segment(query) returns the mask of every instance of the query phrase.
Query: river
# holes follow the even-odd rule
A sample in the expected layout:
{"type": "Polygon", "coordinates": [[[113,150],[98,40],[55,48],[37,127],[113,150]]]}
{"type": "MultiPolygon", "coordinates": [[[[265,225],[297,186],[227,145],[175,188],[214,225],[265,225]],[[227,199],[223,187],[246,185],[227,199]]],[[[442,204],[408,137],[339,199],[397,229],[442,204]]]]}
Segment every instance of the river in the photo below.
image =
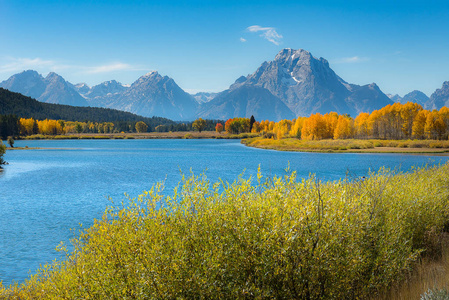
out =
{"type": "Polygon", "coordinates": [[[81,222],[83,227],[90,226],[95,218],[100,218],[106,206],[111,204],[109,196],[117,203],[125,199],[125,193],[134,198],[158,182],[165,181],[166,194],[181,180],[181,172],[199,174],[204,172],[211,181],[219,180],[232,181],[244,172],[244,177],[254,176],[259,165],[264,176],[283,175],[288,166],[301,177],[308,177],[312,172],[321,180],[337,180],[346,176],[357,178],[383,166],[406,172],[412,167],[446,162],[449,157],[441,156],[390,154],[313,153],[281,152],[251,148],[242,145],[239,140],[157,140],[52,140],[16,141],[15,147],[38,147],[43,149],[7,151],[4,158],[9,163],[0,174],[0,278],[5,286],[15,281],[21,282],[41,265],[62,256],[54,250],[60,241],[67,242],[75,236],[81,222]]]}

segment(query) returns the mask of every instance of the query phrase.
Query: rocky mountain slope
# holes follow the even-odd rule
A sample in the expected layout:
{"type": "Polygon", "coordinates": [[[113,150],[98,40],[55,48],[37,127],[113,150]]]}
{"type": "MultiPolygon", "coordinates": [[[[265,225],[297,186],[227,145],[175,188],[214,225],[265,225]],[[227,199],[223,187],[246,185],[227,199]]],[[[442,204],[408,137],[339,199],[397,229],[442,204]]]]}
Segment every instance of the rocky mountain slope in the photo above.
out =
{"type": "Polygon", "coordinates": [[[227,90],[219,94],[212,100],[200,106],[197,115],[209,119],[221,119],[225,120],[230,118],[239,117],[245,117],[249,118],[253,115],[256,120],[265,120],[278,121],[282,119],[292,119],[296,117],[294,113],[277,97],[275,96],[266,89],[256,86],[244,85],[244,86],[234,89],[227,90]]]}
{"type": "Polygon", "coordinates": [[[368,112],[382,107],[393,102],[374,84],[362,86],[349,84],[342,79],[331,69],[327,60],[313,57],[311,53],[305,50],[283,49],[278,53],[273,61],[263,63],[254,73],[245,77],[241,77],[229,88],[233,90],[245,85],[256,86],[264,88],[283,101],[292,111],[296,116],[307,116],[317,112],[324,113],[335,111],[341,114],[346,113],[354,116],[361,112],[368,112]]]}
{"type": "Polygon", "coordinates": [[[0,83],[0,87],[34,98],[41,102],[58,104],[62,104],[74,106],[88,106],[87,101],[78,92],[73,89],[71,84],[65,81],[62,77],[55,73],[51,72],[44,78],[43,76],[32,70],[28,70],[12,76],[7,80],[0,83]]]}
{"type": "Polygon", "coordinates": [[[417,103],[423,106],[424,107],[429,100],[429,97],[422,92],[417,90],[415,90],[407,94],[402,98],[401,103],[404,104],[408,102],[412,102],[417,103]]]}
{"type": "Polygon", "coordinates": [[[396,95],[387,94],[388,97],[394,102],[396,102],[404,104],[408,102],[418,103],[424,107],[430,98],[425,94],[422,92],[418,90],[414,90],[403,97],[400,97],[400,96],[396,94],[396,95]]]}
{"type": "Polygon", "coordinates": [[[444,106],[449,107],[449,81],[445,81],[443,84],[441,89],[437,89],[431,96],[429,100],[426,104],[425,108],[431,110],[436,109],[440,109],[444,106]]]}
{"type": "Polygon", "coordinates": [[[253,114],[258,120],[265,119],[272,120],[291,119],[297,116],[307,116],[318,112],[324,114],[332,111],[342,114],[348,114],[354,117],[361,112],[370,112],[396,102],[416,102],[430,109],[437,108],[449,104],[449,82],[445,82],[429,99],[421,91],[413,91],[402,98],[397,95],[385,95],[375,83],[360,86],[346,82],[333,71],[326,59],[314,57],[311,53],[305,50],[283,49],[275,56],[274,60],[265,62],[252,74],[239,77],[229,89],[219,93],[200,93],[190,95],[180,88],[173,79],[167,76],[161,76],[156,70],[137,79],[130,87],[113,80],[91,87],[84,83],[73,85],[55,73],[50,73],[45,77],[31,70],[14,75],[0,83],[0,87],[32,97],[42,102],[86,106],[113,108],[149,117],[158,116],[176,120],[192,120],[198,117],[223,119],[235,117],[249,117],[253,114]]]}
{"type": "Polygon", "coordinates": [[[198,105],[192,96],[184,91],[177,85],[173,79],[167,76],[161,76],[158,72],[154,71],[139,78],[131,86],[120,93],[111,95],[107,95],[96,100],[95,105],[122,110],[149,117],[154,116],[158,116],[168,118],[174,120],[193,120],[195,116],[196,110],[198,105]]]}
{"type": "Polygon", "coordinates": [[[192,95],[199,105],[200,104],[206,103],[212,100],[218,93],[202,92],[200,92],[192,95]]]}

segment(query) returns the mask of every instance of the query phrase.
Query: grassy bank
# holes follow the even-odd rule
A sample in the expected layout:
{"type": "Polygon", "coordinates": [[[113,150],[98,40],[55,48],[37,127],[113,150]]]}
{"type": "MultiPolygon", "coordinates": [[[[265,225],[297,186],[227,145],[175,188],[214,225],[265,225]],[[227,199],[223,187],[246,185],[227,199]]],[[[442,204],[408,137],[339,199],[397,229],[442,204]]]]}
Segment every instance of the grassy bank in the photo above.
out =
{"type": "Polygon", "coordinates": [[[242,140],[245,145],[258,148],[285,151],[323,152],[350,152],[357,153],[361,152],[372,153],[449,153],[449,141],[427,140],[359,140],[353,139],[331,140],[301,140],[294,138],[281,139],[279,140],[256,137],[242,140]]]}
{"type": "Polygon", "coordinates": [[[74,251],[68,255],[66,260],[44,268],[24,284],[1,289],[0,295],[10,299],[183,299],[202,298],[206,299],[265,298],[288,299],[347,299],[366,298],[383,292],[402,279],[420,257],[436,257],[440,255],[439,237],[449,226],[449,164],[404,174],[393,174],[385,170],[359,181],[320,182],[313,177],[307,180],[296,180],[295,173],[277,178],[263,178],[260,174],[251,181],[241,179],[232,184],[210,183],[203,177],[190,177],[169,197],[160,195],[160,187],[153,188],[122,208],[106,210],[104,216],[73,241],[74,251]]]}

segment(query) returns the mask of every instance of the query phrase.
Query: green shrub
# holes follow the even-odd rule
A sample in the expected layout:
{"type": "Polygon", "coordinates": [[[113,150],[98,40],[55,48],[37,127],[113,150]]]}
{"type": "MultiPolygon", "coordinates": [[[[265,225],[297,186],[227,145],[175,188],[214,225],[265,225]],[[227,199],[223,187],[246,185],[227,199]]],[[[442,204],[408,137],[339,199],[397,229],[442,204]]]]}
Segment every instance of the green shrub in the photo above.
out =
{"type": "Polygon", "coordinates": [[[449,300],[449,291],[445,289],[433,289],[435,290],[430,289],[424,293],[421,297],[420,299],[423,300],[449,300]]]}
{"type": "Polygon", "coordinates": [[[159,185],[120,208],[108,208],[102,218],[72,241],[74,249],[65,260],[45,267],[21,286],[17,285],[2,291],[0,295],[13,299],[35,298],[40,299],[62,298],[73,299],[232,299],[240,298],[303,299],[347,299],[366,298],[386,288],[400,277],[421,254],[431,250],[426,242],[430,234],[438,235],[448,221],[449,213],[449,164],[438,167],[416,170],[407,174],[395,174],[383,169],[361,181],[321,182],[314,177],[298,180],[294,172],[286,176],[264,179],[260,173],[253,180],[240,178],[234,183],[210,183],[205,176],[184,178],[181,186],[170,196],[163,196],[159,185]]]}
{"type": "Polygon", "coordinates": [[[374,147],[383,147],[383,144],[379,141],[374,141],[373,143],[374,147]]]}
{"type": "Polygon", "coordinates": [[[432,148],[441,148],[443,147],[442,143],[438,142],[431,142],[433,143],[429,143],[429,147],[432,148]]]}
{"type": "Polygon", "coordinates": [[[274,139],[276,135],[275,134],[271,132],[268,132],[263,134],[263,138],[268,139],[274,139]]]}
{"type": "Polygon", "coordinates": [[[2,165],[6,163],[3,158],[4,155],[6,151],[6,147],[3,143],[1,139],[0,140],[0,170],[2,167],[2,165]]]}

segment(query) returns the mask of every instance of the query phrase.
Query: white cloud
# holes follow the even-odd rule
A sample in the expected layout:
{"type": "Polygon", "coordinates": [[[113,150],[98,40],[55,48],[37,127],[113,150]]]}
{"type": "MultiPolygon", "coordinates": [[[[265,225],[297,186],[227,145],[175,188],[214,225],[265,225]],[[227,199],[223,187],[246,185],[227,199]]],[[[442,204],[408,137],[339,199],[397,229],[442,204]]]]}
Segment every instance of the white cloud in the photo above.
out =
{"type": "Polygon", "coordinates": [[[109,64],[92,67],[83,67],[86,69],[86,73],[93,74],[102,73],[106,73],[110,72],[119,71],[136,70],[135,69],[134,67],[130,65],[125,63],[124,63],[117,62],[109,64]]]}
{"type": "Polygon", "coordinates": [[[19,58],[7,57],[3,65],[0,65],[0,73],[3,73],[21,71],[31,69],[51,68],[55,66],[55,62],[50,60],[46,60],[39,58],[19,58]]]}
{"type": "Polygon", "coordinates": [[[242,42],[246,42],[247,40],[242,37],[240,37],[240,41],[242,42]]]}
{"type": "Polygon", "coordinates": [[[351,57],[347,57],[334,60],[333,63],[338,64],[356,63],[359,63],[371,60],[367,57],[364,57],[355,56],[351,57]]]}
{"type": "Polygon", "coordinates": [[[0,61],[0,73],[15,73],[30,69],[38,71],[42,73],[47,73],[52,71],[57,72],[63,70],[67,70],[71,72],[75,72],[81,74],[92,74],[107,73],[119,71],[146,71],[147,69],[120,62],[114,62],[107,64],[97,66],[93,66],[69,64],[64,64],[51,60],[47,60],[40,58],[23,58],[7,57],[0,61]]]}
{"type": "Polygon", "coordinates": [[[246,29],[250,32],[261,32],[260,36],[264,38],[272,43],[276,45],[279,45],[283,37],[283,36],[277,33],[274,27],[262,27],[258,25],[254,25],[249,27],[246,29]]]}

